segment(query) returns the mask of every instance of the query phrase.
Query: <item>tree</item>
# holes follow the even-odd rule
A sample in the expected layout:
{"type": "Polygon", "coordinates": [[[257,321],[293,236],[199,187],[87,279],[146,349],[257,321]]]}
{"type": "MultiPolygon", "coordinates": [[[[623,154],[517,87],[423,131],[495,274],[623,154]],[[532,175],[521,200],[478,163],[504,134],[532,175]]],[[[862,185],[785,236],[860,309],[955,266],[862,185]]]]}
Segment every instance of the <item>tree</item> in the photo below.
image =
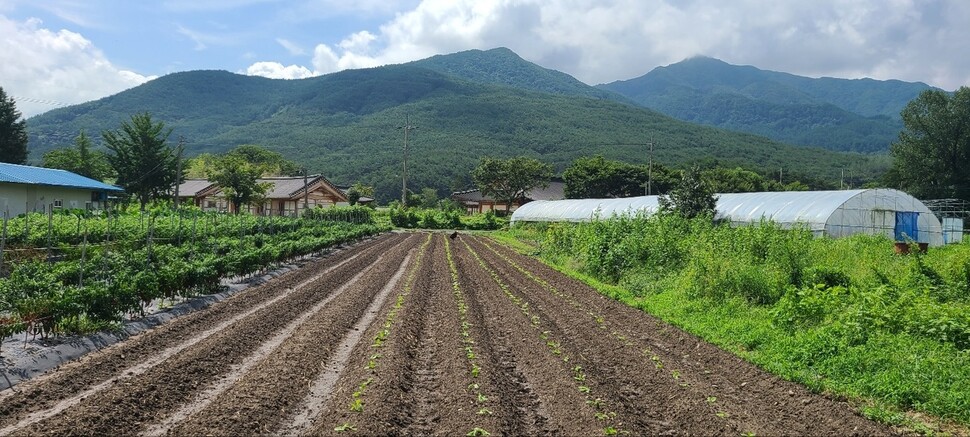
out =
{"type": "Polygon", "coordinates": [[[778,191],[785,191],[786,187],[774,180],[767,179],[763,176],[752,171],[743,169],[739,167],[733,168],[717,167],[701,171],[701,177],[715,193],[738,193],[755,192],[778,191]]]}
{"type": "Polygon", "coordinates": [[[166,129],[163,122],[154,123],[149,113],[132,115],[129,121],[124,121],[118,131],[102,131],[102,136],[108,149],[112,153],[107,155],[108,161],[118,175],[117,184],[137,198],[143,212],[150,200],[161,196],[184,179],[183,175],[178,173],[178,161],[181,155],[181,146],[174,148],[165,143],[173,130],[166,129]]]}
{"type": "Polygon", "coordinates": [[[718,198],[709,184],[702,179],[700,170],[697,166],[683,172],[682,180],[670,193],[659,198],[659,207],[662,212],[673,213],[689,219],[701,216],[707,216],[714,217],[718,198]]]}
{"type": "Polygon", "coordinates": [[[276,176],[291,176],[302,175],[302,169],[295,163],[287,160],[280,154],[257,145],[241,145],[229,151],[226,155],[238,157],[261,168],[263,177],[276,176]]]}
{"type": "Polygon", "coordinates": [[[652,171],[643,165],[635,165],[617,161],[606,160],[602,156],[582,157],[575,160],[563,173],[563,178],[565,182],[565,197],[570,198],[619,198],[646,195],[646,186],[649,180],[652,193],[665,193],[673,186],[674,182],[667,168],[658,164],[653,165],[652,171]]]}
{"type": "Polygon", "coordinates": [[[238,214],[242,205],[260,203],[264,201],[266,193],[271,184],[267,183],[260,183],[256,180],[262,175],[263,170],[261,166],[248,162],[240,156],[228,154],[216,162],[214,171],[209,176],[209,180],[220,187],[224,196],[233,206],[234,212],[238,214]]]}
{"type": "Polygon", "coordinates": [[[373,199],[375,190],[373,186],[366,186],[359,182],[357,182],[350,187],[347,192],[347,195],[349,203],[352,206],[359,202],[362,197],[367,197],[373,199]]]}
{"type": "Polygon", "coordinates": [[[43,166],[49,168],[63,169],[93,179],[101,181],[112,175],[112,169],[104,153],[100,151],[91,150],[92,142],[83,130],[75,139],[74,148],[64,148],[51,150],[43,155],[43,166]]]}
{"type": "Polygon", "coordinates": [[[2,87],[0,87],[0,162],[19,164],[25,164],[28,156],[27,150],[28,138],[26,127],[26,122],[22,117],[21,112],[17,110],[14,99],[7,96],[2,87]]]}
{"type": "Polygon", "coordinates": [[[427,209],[432,209],[436,207],[438,203],[439,199],[437,191],[434,188],[426,187],[421,190],[419,207],[427,209]]]}
{"type": "Polygon", "coordinates": [[[890,146],[890,154],[893,159],[892,167],[886,176],[887,183],[906,191],[919,198],[957,198],[970,200],[970,171],[966,171],[970,163],[970,88],[962,87],[951,95],[941,90],[926,90],[906,106],[901,113],[905,129],[899,134],[899,139],[890,146]]]}
{"type": "Polygon", "coordinates": [[[493,197],[498,201],[506,204],[507,210],[512,202],[524,196],[526,192],[534,188],[546,188],[552,175],[552,166],[535,159],[522,156],[504,160],[484,157],[472,173],[472,177],[482,194],[493,197]]]}

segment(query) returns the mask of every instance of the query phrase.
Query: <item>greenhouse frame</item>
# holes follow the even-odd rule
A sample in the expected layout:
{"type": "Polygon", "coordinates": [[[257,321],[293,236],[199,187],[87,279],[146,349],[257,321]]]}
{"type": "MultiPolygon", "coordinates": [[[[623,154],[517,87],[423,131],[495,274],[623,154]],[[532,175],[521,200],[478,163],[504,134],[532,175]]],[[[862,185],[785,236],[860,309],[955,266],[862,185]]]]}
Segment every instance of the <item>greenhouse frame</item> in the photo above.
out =
{"type": "MultiPolygon", "coordinates": [[[[858,234],[882,235],[897,241],[926,243],[930,246],[942,246],[944,242],[941,222],[922,202],[904,192],[892,189],[865,189],[861,190],[767,192],[718,194],[716,218],[736,225],[755,224],[767,219],[787,228],[803,226],[811,230],[815,235],[835,238],[858,234]]],[[[512,214],[511,222],[578,222],[624,215],[653,214],[659,210],[659,196],[643,196],[641,197],[605,199],[573,199],[554,201],[534,201],[522,206],[512,214]]]]}

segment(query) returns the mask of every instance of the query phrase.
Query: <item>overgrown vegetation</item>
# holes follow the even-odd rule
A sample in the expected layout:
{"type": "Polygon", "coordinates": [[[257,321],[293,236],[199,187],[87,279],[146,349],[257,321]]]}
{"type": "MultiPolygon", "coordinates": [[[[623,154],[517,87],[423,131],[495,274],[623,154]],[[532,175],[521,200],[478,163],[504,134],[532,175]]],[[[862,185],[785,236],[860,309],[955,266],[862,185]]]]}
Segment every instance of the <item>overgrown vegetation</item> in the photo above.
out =
{"type": "Polygon", "coordinates": [[[689,220],[673,215],[660,215],[648,218],[622,218],[578,224],[532,225],[513,229],[510,235],[535,242],[543,259],[594,284],[611,297],[658,316],[746,358],[783,377],[798,381],[817,391],[830,392],[862,402],[865,413],[893,424],[907,421],[904,410],[914,409],[970,425],[970,243],[934,249],[925,254],[894,256],[890,240],[865,235],[842,239],[815,239],[808,230],[784,230],[771,223],[735,228],[714,224],[707,218],[689,220]]]}
{"type": "Polygon", "coordinates": [[[497,217],[491,210],[481,214],[466,215],[461,211],[453,209],[429,209],[392,207],[387,211],[391,224],[397,227],[415,229],[442,229],[465,230],[497,230],[508,224],[508,219],[504,217],[497,217]]]}

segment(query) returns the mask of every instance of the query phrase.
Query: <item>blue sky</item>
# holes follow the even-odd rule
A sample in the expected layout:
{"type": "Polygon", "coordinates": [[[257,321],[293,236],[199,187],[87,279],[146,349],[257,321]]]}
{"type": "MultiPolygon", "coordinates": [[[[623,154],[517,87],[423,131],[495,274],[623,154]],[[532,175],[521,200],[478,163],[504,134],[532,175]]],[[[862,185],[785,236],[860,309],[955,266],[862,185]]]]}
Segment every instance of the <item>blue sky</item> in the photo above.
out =
{"type": "Polygon", "coordinates": [[[70,0],[0,0],[0,87],[17,99],[18,107],[27,117],[64,104],[80,103],[113,94],[159,76],[184,70],[215,69],[282,79],[295,79],[342,70],[403,62],[463,50],[507,46],[529,60],[570,74],[589,84],[628,79],[694,55],[707,55],[733,63],[803,75],[919,81],[950,90],[970,84],[970,1],[962,0],[518,0],[70,0]]]}

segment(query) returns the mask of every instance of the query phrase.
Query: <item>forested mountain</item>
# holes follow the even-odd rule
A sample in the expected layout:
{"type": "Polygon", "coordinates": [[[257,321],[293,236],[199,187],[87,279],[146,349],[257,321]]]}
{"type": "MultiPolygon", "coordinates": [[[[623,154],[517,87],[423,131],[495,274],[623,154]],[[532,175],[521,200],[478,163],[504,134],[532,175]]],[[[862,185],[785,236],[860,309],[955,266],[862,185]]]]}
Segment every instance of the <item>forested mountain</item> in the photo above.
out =
{"type": "Polygon", "coordinates": [[[565,73],[545,68],[525,60],[509,49],[503,47],[485,51],[479,50],[470,50],[447,55],[439,55],[407,64],[425,68],[478,83],[510,86],[522,89],[556,94],[597,98],[632,103],[634,103],[617,93],[602,90],[584,83],[565,73]]]}
{"type": "Polygon", "coordinates": [[[172,143],[184,136],[189,154],[224,151],[241,144],[256,144],[275,150],[342,185],[358,181],[375,186],[381,202],[399,196],[405,115],[417,129],[410,132],[408,167],[410,188],[436,187],[442,195],[469,185],[469,173],[483,155],[505,157],[524,154],[542,159],[562,171],[575,157],[600,154],[607,158],[642,164],[648,160],[648,142],[654,142],[654,161],[671,165],[700,161],[796,173],[838,182],[840,168],[849,167],[854,175],[871,177],[887,166],[885,159],[788,146],[760,137],[686,123],[637,106],[606,99],[526,90],[518,87],[474,82],[412,64],[340,72],[302,80],[274,80],[216,71],[196,71],[171,74],[110,97],[45,113],[27,120],[32,158],[36,164],[44,151],[68,145],[82,128],[97,142],[103,129],[115,129],[132,114],[146,111],[173,129],[172,143]]]}
{"type": "Polygon", "coordinates": [[[732,65],[713,58],[696,57],[664,67],[659,67],[638,78],[599,85],[601,89],[617,92],[641,105],[682,120],[762,135],[787,143],[822,147],[834,150],[869,152],[886,152],[890,143],[895,140],[902,127],[899,114],[903,107],[929,86],[922,83],[911,83],[893,80],[810,78],[784,73],[763,70],[750,66],[732,65]]]}

